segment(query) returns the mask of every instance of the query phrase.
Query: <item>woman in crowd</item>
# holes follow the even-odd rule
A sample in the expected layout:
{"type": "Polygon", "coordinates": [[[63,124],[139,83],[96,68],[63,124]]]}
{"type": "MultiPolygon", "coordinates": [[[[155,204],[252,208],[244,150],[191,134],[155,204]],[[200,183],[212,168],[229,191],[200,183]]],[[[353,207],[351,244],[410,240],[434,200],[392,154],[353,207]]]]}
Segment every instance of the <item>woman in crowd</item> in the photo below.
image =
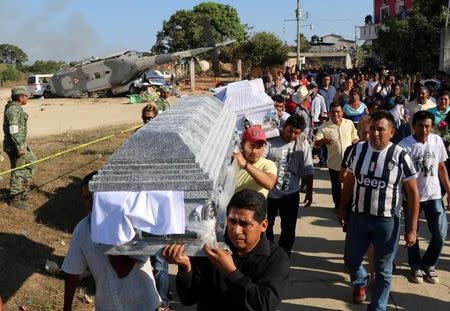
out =
{"type": "Polygon", "coordinates": [[[382,109],[384,104],[383,104],[384,102],[380,95],[378,94],[376,94],[376,95],[372,97],[370,101],[368,101],[367,106],[366,104],[368,110],[368,114],[371,115],[375,112],[376,112],[382,109]]]}
{"type": "Polygon", "coordinates": [[[350,77],[348,77],[345,81],[343,85],[343,88],[336,93],[334,101],[335,100],[336,101],[343,107],[350,101],[350,91],[353,87],[353,79],[350,77]]]}
{"type": "Polygon", "coordinates": [[[358,89],[351,89],[349,93],[349,102],[343,106],[344,117],[352,121],[355,125],[356,126],[361,118],[369,114],[367,107],[364,103],[360,101],[360,95],[357,90],[358,89]]]}
{"type": "Polygon", "coordinates": [[[393,102],[400,94],[401,90],[401,85],[398,83],[393,83],[391,86],[391,91],[388,98],[392,98],[393,102]]]}
{"type": "Polygon", "coordinates": [[[434,115],[434,119],[435,129],[437,129],[441,121],[445,120],[450,110],[449,101],[449,97],[450,93],[446,91],[445,91],[438,95],[437,106],[429,109],[427,110],[429,111],[434,115]]]}
{"type": "Polygon", "coordinates": [[[307,87],[308,83],[308,80],[306,79],[305,72],[303,71],[301,71],[298,77],[299,81],[299,85],[307,87]]]}

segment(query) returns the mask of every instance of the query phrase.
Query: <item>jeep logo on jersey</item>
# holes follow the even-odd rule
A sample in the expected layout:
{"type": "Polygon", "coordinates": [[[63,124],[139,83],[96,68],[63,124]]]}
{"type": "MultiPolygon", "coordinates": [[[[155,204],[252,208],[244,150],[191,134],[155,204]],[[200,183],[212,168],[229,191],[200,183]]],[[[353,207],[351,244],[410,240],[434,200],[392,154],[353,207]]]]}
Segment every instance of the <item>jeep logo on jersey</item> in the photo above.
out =
{"type": "Polygon", "coordinates": [[[365,175],[360,175],[360,176],[357,180],[358,184],[365,187],[379,190],[381,189],[385,189],[387,185],[385,181],[377,179],[373,179],[363,176],[365,175]]]}

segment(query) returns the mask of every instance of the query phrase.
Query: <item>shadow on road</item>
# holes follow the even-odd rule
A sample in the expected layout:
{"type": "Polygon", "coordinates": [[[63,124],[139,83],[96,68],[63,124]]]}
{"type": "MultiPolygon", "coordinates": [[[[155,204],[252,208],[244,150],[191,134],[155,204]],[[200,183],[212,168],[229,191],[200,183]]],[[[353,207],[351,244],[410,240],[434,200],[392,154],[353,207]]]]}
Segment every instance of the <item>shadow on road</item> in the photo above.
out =
{"type": "Polygon", "coordinates": [[[63,257],[53,255],[53,248],[43,244],[37,243],[27,238],[26,236],[9,233],[0,233],[0,272],[1,278],[0,295],[5,303],[9,300],[28,278],[35,273],[44,273],[43,268],[47,259],[62,264],[63,257]]]}

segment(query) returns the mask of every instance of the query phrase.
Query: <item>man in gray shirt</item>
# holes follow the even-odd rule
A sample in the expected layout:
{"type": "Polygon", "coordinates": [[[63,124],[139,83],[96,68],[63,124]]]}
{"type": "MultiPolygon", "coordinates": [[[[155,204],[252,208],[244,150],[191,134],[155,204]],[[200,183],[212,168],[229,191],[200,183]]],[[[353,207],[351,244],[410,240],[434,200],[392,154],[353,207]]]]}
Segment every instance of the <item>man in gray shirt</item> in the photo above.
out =
{"type": "Polygon", "coordinates": [[[299,203],[299,194],[301,187],[305,190],[306,194],[304,199],[305,207],[309,207],[312,202],[313,169],[311,147],[306,137],[302,132],[306,126],[305,121],[302,116],[296,114],[289,117],[280,131],[280,136],[268,140],[267,154],[266,158],[276,162],[278,169],[277,180],[275,185],[269,193],[268,198],[268,227],[266,234],[269,240],[274,241],[273,227],[276,216],[279,213],[281,220],[281,231],[280,238],[278,243],[286,252],[290,256],[291,250],[295,240],[295,232],[299,203]]]}

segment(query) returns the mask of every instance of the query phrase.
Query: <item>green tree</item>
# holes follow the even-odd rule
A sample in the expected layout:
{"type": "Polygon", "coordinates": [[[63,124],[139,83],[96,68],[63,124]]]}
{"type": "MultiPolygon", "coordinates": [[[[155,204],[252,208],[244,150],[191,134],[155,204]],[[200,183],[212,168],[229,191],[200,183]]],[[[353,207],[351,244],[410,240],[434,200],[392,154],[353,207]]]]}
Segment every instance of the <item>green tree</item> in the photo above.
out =
{"type": "Polygon", "coordinates": [[[205,2],[194,7],[193,10],[181,10],[174,13],[168,21],[163,21],[163,29],[157,33],[156,43],[151,50],[155,53],[167,53],[197,48],[205,46],[204,30],[202,24],[202,19],[207,18],[211,21],[212,31],[215,42],[220,42],[224,36],[230,39],[235,39],[240,42],[245,39],[245,25],[240,24],[240,19],[236,9],[228,5],[211,2],[205,2]]]}
{"type": "Polygon", "coordinates": [[[365,65],[370,67],[374,67],[369,65],[365,63],[367,62],[371,62],[371,60],[374,56],[373,49],[373,45],[366,42],[364,42],[361,46],[357,46],[356,49],[356,61],[358,65],[365,65]]]}
{"type": "Polygon", "coordinates": [[[206,2],[198,5],[193,8],[194,13],[198,14],[199,16],[208,18],[211,22],[212,30],[214,37],[215,41],[221,41],[223,37],[234,39],[240,42],[244,40],[246,35],[246,30],[245,32],[246,25],[242,25],[238,14],[237,10],[231,6],[213,2],[206,2]]]}
{"type": "Polygon", "coordinates": [[[0,80],[3,84],[3,82],[12,81],[17,81],[21,77],[21,73],[18,69],[13,66],[9,64],[0,64],[0,80]]]}
{"type": "MultiPolygon", "coordinates": [[[[308,40],[304,35],[303,33],[300,33],[300,51],[301,53],[305,53],[309,51],[310,49],[310,45],[308,40]]],[[[297,51],[297,47],[298,46],[294,45],[292,46],[291,47],[291,52],[295,52],[297,51]]],[[[295,39],[295,42],[297,42],[297,39],[295,39]]]]}
{"type": "Polygon", "coordinates": [[[0,44],[0,63],[8,64],[19,67],[20,68],[24,62],[26,62],[28,59],[27,55],[23,50],[16,46],[8,44],[0,44]]]}
{"type": "Polygon", "coordinates": [[[267,68],[274,65],[278,65],[282,64],[287,60],[289,49],[275,34],[266,32],[257,32],[250,39],[242,43],[239,49],[241,57],[247,61],[250,61],[252,66],[267,68]]]}
{"type": "Polygon", "coordinates": [[[27,71],[31,73],[40,73],[44,74],[49,73],[54,73],[59,70],[62,64],[64,64],[63,62],[59,62],[53,61],[52,60],[48,61],[37,60],[35,63],[27,68],[27,71]]]}
{"type": "Polygon", "coordinates": [[[382,28],[378,32],[378,37],[374,42],[374,51],[381,59],[382,63],[394,69],[400,69],[405,73],[426,72],[430,73],[438,69],[439,61],[440,35],[441,30],[444,25],[447,12],[447,0],[414,0],[412,9],[409,13],[407,18],[401,19],[396,17],[387,19],[384,23],[382,28]]]}

